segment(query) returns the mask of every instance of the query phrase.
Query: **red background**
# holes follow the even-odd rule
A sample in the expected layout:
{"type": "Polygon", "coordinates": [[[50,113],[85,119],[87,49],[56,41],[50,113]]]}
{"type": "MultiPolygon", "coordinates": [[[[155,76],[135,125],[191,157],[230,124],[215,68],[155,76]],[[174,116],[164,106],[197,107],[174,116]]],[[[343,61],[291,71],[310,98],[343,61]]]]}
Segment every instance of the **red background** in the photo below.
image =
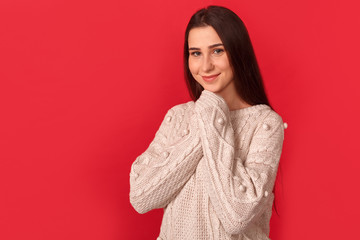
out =
{"type": "Polygon", "coordinates": [[[276,194],[279,216],[273,214],[271,222],[271,239],[354,239],[358,234],[360,207],[359,182],[360,161],[358,147],[360,129],[358,107],[354,104],[359,103],[359,62],[360,22],[358,1],[342,0],[317,0],[286,1],[282,0],[222,1],[188,0],[180,1],[156,0],[151,1],[81,0],[49,1],[45,0],[1,0],[0,8],[0,240],[25,239],[155,239],[159,232],[162,210],[156,210],[143,215],[137,214],[128,202],[130,164],[146,149],[167,110],[172,106],[189,100],[182,73],[182,51],[184,30],[191,15],[198,9],[210,4],[219,4],[231,8],[243,19],[249,30],[272,105],[289,125],[285,133],[285,139],[276,194]]]}

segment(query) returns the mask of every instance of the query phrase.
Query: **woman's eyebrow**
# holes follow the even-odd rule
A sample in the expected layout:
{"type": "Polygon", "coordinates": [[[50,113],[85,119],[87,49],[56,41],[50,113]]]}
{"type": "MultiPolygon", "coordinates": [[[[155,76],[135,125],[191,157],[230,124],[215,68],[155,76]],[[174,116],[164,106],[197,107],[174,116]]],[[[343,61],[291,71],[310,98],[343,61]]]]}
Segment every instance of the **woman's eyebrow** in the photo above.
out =
{"type": "MultiPolygon", "coordinates": [[[[210,49],[215,47],[222,46],[224,45],[222,43],[218,43],[216,44],[210,45],[208,48],[210,49]]],[[[190,47],[189,50],[202,50],[200,48],[194,47],[190,47]]]]}
{"type": "Polygon", "coordinates": [[[200,50],[200,48],[192,47],[190,48],[188,49],[190,50],[200,50]]]}
{"type": "Polygon", "coordinates": [[[224,46],[223,45],[222,43],[219,43],[211,45],[208,47],[209,49],[212,48],[220,46],[224,46]]]}

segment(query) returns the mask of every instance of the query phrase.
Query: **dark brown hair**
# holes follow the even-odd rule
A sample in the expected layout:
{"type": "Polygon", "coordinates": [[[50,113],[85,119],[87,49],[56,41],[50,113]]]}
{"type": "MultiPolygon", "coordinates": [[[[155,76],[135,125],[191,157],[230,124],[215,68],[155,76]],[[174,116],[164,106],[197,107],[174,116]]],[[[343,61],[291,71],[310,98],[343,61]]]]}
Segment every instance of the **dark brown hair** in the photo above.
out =
{"type": "Polygon", "coordinates": [[[233,70],[235,85],[237,92],[242,99],[250,105],[265,104],[270,105],[264,89],[262,77],[259,68],[251,42],[247,29],[241,19],[233,12],[225,7],[215,6],[207,6],[209,7],[198,10],[191,18],[188,24],[185,32],[184,55],[184,69],[186,82],[190,95],[193,100],[197,100],[200,96],[203,88],[193,77],[188,67],[189,52],[188,39],[190,30],[194,28],[209,26],[213,27],[219,36],[229,57],[229,60],[233,70]]]}

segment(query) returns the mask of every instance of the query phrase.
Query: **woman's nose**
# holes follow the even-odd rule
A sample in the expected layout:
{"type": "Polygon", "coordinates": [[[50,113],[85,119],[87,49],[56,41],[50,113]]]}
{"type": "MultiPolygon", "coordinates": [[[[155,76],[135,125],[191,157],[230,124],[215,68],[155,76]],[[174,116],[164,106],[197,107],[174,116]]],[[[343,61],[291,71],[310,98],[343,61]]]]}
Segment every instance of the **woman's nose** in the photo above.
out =
{"type": "Polygon", "coordinates": [[[203,62],[202,65],[202,70],[203,72],[207,72],[213,69],[213,64],[211,59],[210,56],[204,56],[203,62]]]}

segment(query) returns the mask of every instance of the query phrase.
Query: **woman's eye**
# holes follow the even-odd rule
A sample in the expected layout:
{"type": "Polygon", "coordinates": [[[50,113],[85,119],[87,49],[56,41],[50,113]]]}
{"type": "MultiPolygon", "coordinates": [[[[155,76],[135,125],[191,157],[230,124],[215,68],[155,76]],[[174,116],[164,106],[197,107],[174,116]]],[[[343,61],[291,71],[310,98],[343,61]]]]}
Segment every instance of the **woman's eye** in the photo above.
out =
{"type": "Polygon", "coordinates": [[[220,54],[225,51],[222,49],[215,49],[214,52],[216,54],[220,54]]]}
{"type": "Polygon", "coordinates": [[[191,55],[196,57],[201,55],[201,53],[199,52],[191,52],[191,55]]]}

